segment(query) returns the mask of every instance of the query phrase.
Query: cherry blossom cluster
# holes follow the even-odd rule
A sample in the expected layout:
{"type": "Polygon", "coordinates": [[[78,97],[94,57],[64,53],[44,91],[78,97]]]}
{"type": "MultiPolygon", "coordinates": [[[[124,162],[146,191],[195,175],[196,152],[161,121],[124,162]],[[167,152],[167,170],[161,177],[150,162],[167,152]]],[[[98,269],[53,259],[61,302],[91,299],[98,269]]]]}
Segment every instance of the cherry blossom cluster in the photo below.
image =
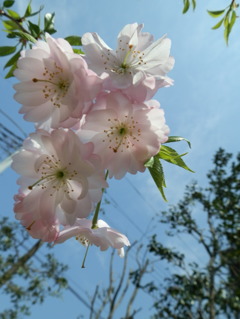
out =
{"type": "Polygon", "coordinates": [[[82,36],[84,55],[76,54],[65,39],[55,39],[46,33],[46,41],[37,41],[32,49],[23,51],[17,65],[15,76],[20,82],[14,85],[16,91],[15,98],[22,106],[20,110],[26,120],[35,123],[36,131],[25,140],[22,148],[13,158],[12,168],[21,175],[18,181],[20,187],[15,199],[14,213],[16,217],[33,237],[48,242],[60,243],[71,237],[76,237],[85,247],[93,244],[105,250],[110,246],[116,248],[120,256],[124,255],[123,247],[131,244],[126,236],[111,228],[106,222],[97,219],[103,190],[108,186],[107,177],[121,179],[128,173],[134,174],[145,171],[145,162],[160,151],[161,144],[168,140],[169,129],[165,122],[164,113],[158,101],[151,99],[159,88],[172,85],[173,81],[166,75],[173,67],[175,61],[170,55],[171,42],[165,36],[154,42],[152,35],[141,31],[143,26],[136,23],[125,26],[118,35],[116,51],[112,49],[95,33],[87,33],[82,36]],[[92,220],[88,218],[95,208],[95,213],[92,220]]]}

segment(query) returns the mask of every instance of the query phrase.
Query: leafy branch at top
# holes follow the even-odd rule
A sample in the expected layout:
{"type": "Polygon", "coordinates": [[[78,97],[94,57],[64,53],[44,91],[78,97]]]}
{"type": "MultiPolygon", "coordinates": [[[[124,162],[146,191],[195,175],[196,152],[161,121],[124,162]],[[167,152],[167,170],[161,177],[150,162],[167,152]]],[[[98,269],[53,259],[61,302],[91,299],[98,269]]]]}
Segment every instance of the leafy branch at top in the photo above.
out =
{"type": "Polygon", "coordinates": [[[13,46],[0,46],[0,56],[5,56],[13,54],[11,58],[7,62],[3,68],[10,68],[5,78],[13,77],[13,73],[16,68],[17,61],[20,56],[20,52],[28,46],[31,47],[33,42],[34,44],[37,40],[43,38],[46,32],[52,34],[56,32],[54,28],[54,14],[47,13],[44,17],[44,24],[41,29],[40,22],[40,14],[44,6],[41,6],[38,11],[32,12],[31,1],[28,4],[23,15],[21,15],[15,11],[9,8],[13,6],[15,2],[14,0],[4,1],[0,8],[0,17],[2,21],[4,27],[3,31],[7,33],[7,38],[13,39],[18,43],[13,46]],[[39,14],[38,23],[36,24],[29,20],[29,19],[39,14]]]}
{"type": "MultiPolygon", "coordinates": [[[[221,17],[221,19],[211,28],[214,30],[220,28],[222,25],[224,28],[224,38],[226,42],[227,46],[228,44],[229,36],[235,23],[237,18],[238,18],[236,11],[238,9],[239,5],[235,0],[231,0],[230,4],[225,8],[220,10],[209,10],[207,11],[210,16],[214,18],[218,18],[221,17]]],[[[183,0],[183,9],[182,13],[185,14],[189,9],[192,4],[193,10],[195,10],[196,6],[196,0],[192,0],[190,3],[190,0],[183,0]]]]}

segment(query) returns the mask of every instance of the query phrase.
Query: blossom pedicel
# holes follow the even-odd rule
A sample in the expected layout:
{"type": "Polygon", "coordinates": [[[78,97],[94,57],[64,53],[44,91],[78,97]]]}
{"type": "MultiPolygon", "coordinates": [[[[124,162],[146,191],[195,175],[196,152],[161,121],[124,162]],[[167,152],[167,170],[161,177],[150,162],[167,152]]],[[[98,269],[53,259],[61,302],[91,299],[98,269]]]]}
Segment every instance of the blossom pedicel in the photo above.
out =
{"type": "Polygon", "coordinates": [[[165,36],[155,42],[151,34],[141,32],[143,25],[135,23],[126,25],[119,34],[117,49],[113,50],[95,33],[87,33],[83,35],[82,40],[85,55],[75,54],[67,41],[63,39],[53,39],[50,35],[46,35],[46,42],[38,40],[32,48],[22,52],[14,75],[21,81],[13,86],[16,90],[15,99],[22,104],[20,111],[26,120],[34,122],[38,130],[25,140],[22,148],[13,158],[12,168],[22,176],[18,181],[20,185],[19,193],[15,197],[15,215],[32,237],[49,242],[61,243],[74,235],[84,245],[96,245],[102,250],[112,247],[118,250],[120,256],[124,255],[123,247],[131,245],[126,236],[113,229],[106,223],[98,218],[102,194],[102,190],[108,186],[104,176],[113,177],[117,179],[124,177],[126,173],[136,174],[145,170],[145,163],[159,152],[162,143],[166,142],[170,130],[165,123],[164,113],[157,101],[151,99],[160,87],[172,85],[173,81],[166,75],[174,66],[174,60],[170,55],[171,41],[165,36]],[[93,221],[86,219],[96,206],[93,221]]]}

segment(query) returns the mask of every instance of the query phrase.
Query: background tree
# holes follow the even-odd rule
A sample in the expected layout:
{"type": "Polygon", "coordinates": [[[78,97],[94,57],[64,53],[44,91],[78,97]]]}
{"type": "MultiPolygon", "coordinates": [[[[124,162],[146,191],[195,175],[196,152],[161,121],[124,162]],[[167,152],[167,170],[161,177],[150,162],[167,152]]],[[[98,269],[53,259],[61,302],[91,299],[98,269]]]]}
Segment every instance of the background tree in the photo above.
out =
{"type": "MultiPolygon", "coordinates": [[[[0,316],[1,319],[10,319],[20,318],[24,315],[30,315],[30,306],[38,303],[42,303],[47,296],[59,296],[61,289],[67,287],[67,281],[63,276],[68,266],[58,262],[50,251],[41,258],[36,255],[43,243],[37,240],[33,245],[33,241],[29,239],[29,235],[21,225],[17,222],[11,222],[6,218],[0,219],[0,235],[1,233],[0,250],[1,254],[0,261],[0,288],[2,295],[5,295],[6,300],[10,301],[10,307],[1,311],[0,316]],[[31,248],[28,247],[31,243],[31,248]]],[[[4,303],[9,305],[9,301],[4,303]]],[[[47,249],[51,249],[49,245],[47,249]]]]}
{"type": "Polygon", "coordinates": [[[185,233],[189,235],[188,243],[195,245],[194,241],[198,241],[198,247],[195,251],[202,263],[189,263],[186,256],[166,247],[158,241],[157,236],[153,236],[149,245],[150,252],[168,262],[169,267],[174,266],[176,270],[172,275],[165,279],[165,283],[160,287],[156,287],[155,293],[157,300],[154,305],[156,312],[154,318],[195,319],[213,319],[217,318],[240,319],[240,236],[240,154],[236,157],[236,161],[230,162],[232,155],[219,148],[213,159],[214,167],[207,175],[209,185],[205,188],[201,188],[195,183],[187,187],[184,197],[178,204],[162,214],[159,222],[167,224],[170,229],[167,235],[172,236],[185,233]]]}

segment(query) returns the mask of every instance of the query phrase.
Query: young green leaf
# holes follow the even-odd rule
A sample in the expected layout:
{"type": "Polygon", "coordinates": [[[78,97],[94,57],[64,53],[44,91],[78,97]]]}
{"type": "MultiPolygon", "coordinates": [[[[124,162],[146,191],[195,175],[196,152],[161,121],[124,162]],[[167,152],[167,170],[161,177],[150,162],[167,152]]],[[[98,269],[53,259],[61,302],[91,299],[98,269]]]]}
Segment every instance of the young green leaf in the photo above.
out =
{"type": "Polygon", "coordinates": [[[7,8],[11,7],[14,3],[16,1],[14,0],[7,0],[3,2],[3,6],[7,8]]]}
{"type": "Polygon", "coordinates": [[[230,30],[231,30],[236,20],[237,16],[235,11],[233,9],[232,14],[230,21],[230,30]]]}
{"type": "Polygon", "coordinates": [[[186,155],[186,153],[182,154],[181,155],[177,153],[177,151],[167,146],[163,145],[162,145],[159,153],[158,154],[159,158],[160,158],[170,163],[178,166],[183,168],[188,171],[193,172],[185,163],[182,159],[182,156],[186,155]]]}
{"type": "Polygon", "coordinates": [[[184,7],[182,13],[184,14],[188,11],[190,4],[189,0],[184,0],[184,7]]]}
{"type": "Polygon", "coordinates": [[[231,30],[230,31],[230,26],[229,23],[226,27],[225,25],[224,33],[224,37],[226,44],[227,45],[228,45],[228,41],[230,32],[231,30]]]}
{"type": "Polygon", "coordinates": [[[32,36],[29,34],[22,31],[16,31],[14,32],[13,33],[13,34],[21,38],[31,42],[34,43],[36,43],[37,40],[32,36]]]}
{"type": "Polygon", "coordinates": [[[65,37],[65,40],[69,42],[70,45],[75,46],[80,46],[82,45],[81,38],[80,36],[67,36],[69,37],[65,37]]]}
{"type": "Polygon", "coordinates": [[[20,29],[19,25],[15,22],[10,20],[6,20],[1,22],[3,23],[3,24],[7,31],[10,31],[20,29]]]}
{"type": "Polygon", "coordinates": [[[193,11],[194,9],[195,11],[196,5],[196,0],[192,0],[193,11]]]}
{"type": "Polygon", "coordinates": [[[31,3],[31,1],[30,1],[25,11],[24,18],[25,16],[25,18],[30,16],[32,12],[31,3]]]}
{"type": "Polygon", "coordinates": [[[210,10],[207,11],[209,15],[215,18],[219,17],[220,16],[225,12],[225,9],[221,10],[215,11],[208,11],[210,10]]]}
{"type": "Polygon", "coordinates": [[[8,15],[13,18],[16,19],[20,19],[21,18],[19,14],[16,12],[12,10],[8,9],[7,8],[8,15]]]}
{"type": "Polygon", "coordinates": [[[160,161],[158,157],[159,156],[154,156],[154,162],[152,166],[153,167],[148,167],[150,173],[161,194],[165,202],[166,201],[167,203],[167,199],[164,192],[164,187],[166,187],[165,179],[163,169],[160,161]]]}
{"type": "Polygon", "coordinates": [[[153,167],[154,163],[154,157],[151,157],[150,159],[145,162],[144,166],[147,167],[153,167]]]}
{"type": "Polygon", "coordinates": [[[226,28],[229,24],[229,18],[230,12],[228,11],[224,18],[224,25],[226,28]]]}
{"type": "Polygon", "coordinates": [[[182,141],[186,141],[189,147],[190,148],[191,148],[191,144],[190,141],[185,138],[178,136],[169,136],[168,139],[164,144],[169,143],[182,141]]]}
{"type": "Polygon", "coordinates": [[[3,46],[1,47],[0,48],[0,56],[6,56],[11,54],[15,52],[16,51],[16,47],[14,46],[3,46]]]}
{"type": "Polygon", "coordinates": [[[222,18],[217,24],[212,27],[213,31],[215,29],[219,29],[217,28],[221,27],[222,24],[224,20],[224,18],[222,18]]]}

